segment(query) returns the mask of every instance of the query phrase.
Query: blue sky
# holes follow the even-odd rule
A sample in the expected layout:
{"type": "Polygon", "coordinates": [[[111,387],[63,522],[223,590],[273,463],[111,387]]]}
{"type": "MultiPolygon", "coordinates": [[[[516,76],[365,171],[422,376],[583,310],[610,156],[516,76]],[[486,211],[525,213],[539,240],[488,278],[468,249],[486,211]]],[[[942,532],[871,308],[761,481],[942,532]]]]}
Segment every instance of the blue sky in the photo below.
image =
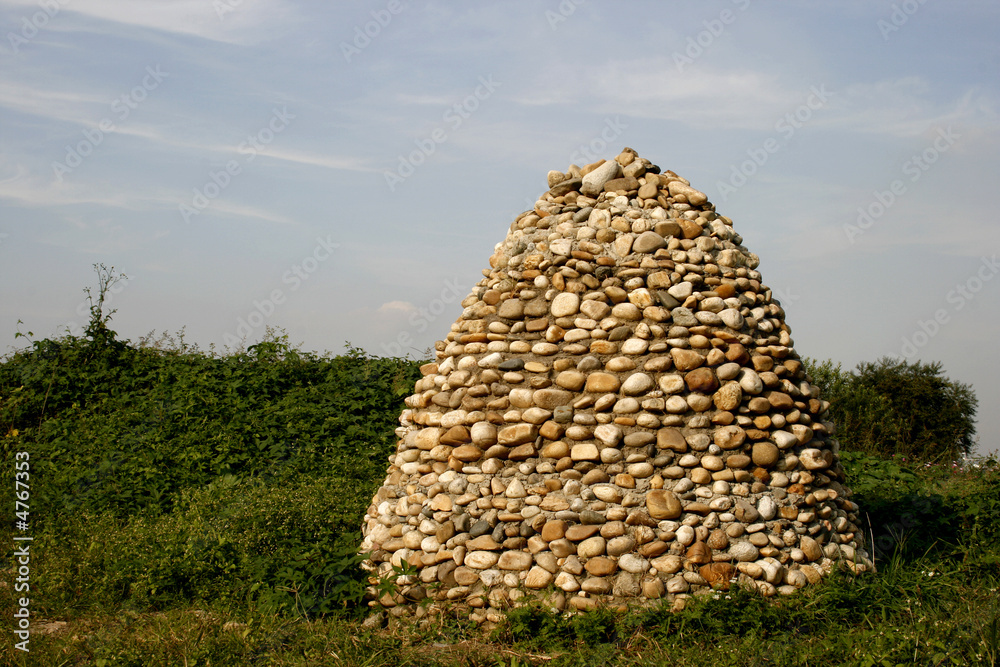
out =
{"type": "Polygon", "coordinates": [[[980,399],[981,451],[1000,449],[1000,354],[1000,271],[998,90],[1000,6],[993,2],[760,1],[611,3],[592,0],[481,2],[294,2],[283,0],[0,0],[0,349],[11,350],[18,330],[54,336],[87,322],[83,286],[94,285],[93,263],[112,265],[130,277],[113,296],[114,327],[125,339],[184,328],[188,342],[221,348],[243,336],[250,345],[274,325],[308,349],[340,352],[346,342],[377,354],[420,354],[446,333],[510,222],[546,189],[545,172],[616,155],[624,145],[704,190],[760,257],[764,280],[782,300],[800,355],[854,364],[887,355],[942,362],[949,377],[973,385],[980,399]]]}

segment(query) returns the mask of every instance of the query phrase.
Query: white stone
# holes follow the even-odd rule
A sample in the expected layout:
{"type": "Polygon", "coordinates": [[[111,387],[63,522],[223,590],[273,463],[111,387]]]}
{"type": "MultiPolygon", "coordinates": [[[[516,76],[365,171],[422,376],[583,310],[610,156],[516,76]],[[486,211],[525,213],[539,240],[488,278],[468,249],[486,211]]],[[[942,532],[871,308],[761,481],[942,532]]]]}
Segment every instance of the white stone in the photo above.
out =
{"type": "Polygon", "coordinates": [[[483,368],[496,368],[503,360],[503,355],[497,352],[484,357],[478,361],[478,365],[483,368]]]}
{"type": "Polygon", "coordinates": [[[772,431],[772,436],[779,449],[786,449],[791,447],[796,444],[800,444],[797,437],[791,433],[781,430],[772,431]]]}
{"type": "Polygon", "coordinates": [[[568,292],[562,292],[553,299],[551,306],[551,314],[555,317],[566,317],[574,315],[579,311],[580,299],[577,294],[568,292]]]}
{"type": "Polygon", "coordinates": [[[729,546],[729,554],[732,559],[743,562],[749,562],[754,561],[759,557],[759,553],[756,547],[749,542],[743,541],[732,541],[729,546]]]}
{"type": "Polygon", "coordinates": [[[619,557],[618,564],[622,570],[635,574],[640,574],[648,570],[650,566],[649,561],[634,553],[626,553],[619,557]]]}
{"type": "Polygon", "coordinates": [[[637,338],[630,338],[622,343],[620,350],[622,354],[629,355],[640,355],[645,353],[648,348],[649,343],[645,340],[637,338]]]}
{"type": "Polygon", "coordinates": [[[667,289],[668,294],[681,301],[682,301],[692,294],[693,290],[693,284],[689,282],[683,282],[683,281],[667,289]]]}
{"type": "Polygon", "coordinates": [[[627,395],[638,395],[646,393],[655,386],[653,379],[648,375],[644,373],[635,373],[626,379],[621,388],[622,392],[627,395]]]}
{"type": "Polygon", "coordinates": [[[594,429],[594,437],[606,446],[613,447],[621,440],[623,434],[621,428],[613,424],[601,424],[594,429]]]}
{"type": "Polygon", "coordinates": [[[764,496],[758,501],[757,510],[763,520],[768,521],[773,519],[777,512],[777,505],[771,496],[764,496]]]}
{"type": "Polygon", "coordinates": [[[735,330],[740,330],[745,324],[743,316],[739,312],[738,310],[730,308],[719,312],[719,317],[726,326],[735,330]]]}
{"type": "Polygon", "coordinates": [[[659,386],[662,391],[667,394],[675,394],[684,390],[685,386],[683,378],[679,375],[670,374],[668,375],[664,375],[659,378],[659,386]]]}
{"type": "Polygon", "coordinates": [[[575,576],[567,572],[560,572],[556,577],[554,586],[566,592],[577,592],[581,586],[575,576]]]}
{"type": "Polygon", "coordinates": [[[744,392],[753,395],[759,394],[763,389],[763,383],[757,373],[751,369],[744,369],[739,379],[739,383],[744,392]]]}

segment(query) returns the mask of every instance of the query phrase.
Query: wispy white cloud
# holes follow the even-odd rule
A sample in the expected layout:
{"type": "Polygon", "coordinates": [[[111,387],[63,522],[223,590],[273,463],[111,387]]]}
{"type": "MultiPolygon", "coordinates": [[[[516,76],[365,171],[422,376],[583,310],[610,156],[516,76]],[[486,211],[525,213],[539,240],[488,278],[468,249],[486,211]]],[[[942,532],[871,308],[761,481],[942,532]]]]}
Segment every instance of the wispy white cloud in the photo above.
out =
{"type": "MultiPolygon", "coordinates": [[[[194,37],[229,44],[251,45],[273,38],[282,25],[297,21],[297,12],[293,4],[284,0],[127,0],[74,0],[70,3],[64,1],[62,11],[101,20],[106,23],[194,37]]],[[[5,0],[4,4],[16,11],[21,9],[28,15],[39,9],[35,0],[5,0]]]]}
{"type": "Polygon", "coordinates": [[[721,70],[700,62],[697,71],[681,77],[668,57],[640,61],[614,61],[598,66],[594,74],[594,85],[582,90],[565,72],[561,63],[553,65],[538,74],[540,79],[562,83],[533,86],[516,96],[517,102],[530,107],[571,107],[584,104],[600,113],[617,113],[633,117],[680,122],[698,129],[724,128],[730,130],[774,131],[775,123],[804,104],[819,90],[830,94],[822,104],[822,113],[815,113],[809,122],[812,127],[826,127],[859,133],[910,137],[925,131],[928,126],[959,122],[997,126],[997,102],[989,92],[979,88],[968,89],[955,99],[944,98],[926,79],[917,75],[844,85],[819,79],[809,86],[790,85],[780,72],[766,72],[743,68],[721,70]]]}
{"type": "Polygon", "coordinates": [[[407,314],[412,312],[416,312],[417,308],[415,305],[409,302],[396,300],[384,303],[376,310],[380,314],[407,314]]]}
{"type": "MultiPolygon", "coordinates": [[[[71,207],[77,205],[92,205],[128,211],[144,211],[170,209],[177,210],[180,203],[189,203],[190,193],[163,188],[144,189],[130,188],[126,190],[107,183],[74,183],[67,180],[60,183],[29,172],[22,164],[0,164],[0,171],[7,176],[0,181],[0,201],[26,207],[71,207]]],[[[199,215],[222,215],[282,224],[294,224],[294,220],[285,215],[262,208],[221,199],[212,200],[211,206],[199,215]]]]}

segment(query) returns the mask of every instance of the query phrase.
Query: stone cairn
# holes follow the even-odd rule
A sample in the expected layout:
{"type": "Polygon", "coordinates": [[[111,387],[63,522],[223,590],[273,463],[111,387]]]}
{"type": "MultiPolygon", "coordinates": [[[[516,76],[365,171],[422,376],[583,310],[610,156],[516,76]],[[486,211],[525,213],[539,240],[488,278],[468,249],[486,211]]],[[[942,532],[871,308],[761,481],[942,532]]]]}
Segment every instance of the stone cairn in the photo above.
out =
{"type": "Polygon", "coordinates": [[[560,610],[668,599],[677,608],[687,596],[739,584],[753,586],[765,595],[785,594],[817,582],[839,562],[858,572],[872,567],[863,548],[857,505],[849,500],[831,423],[823,421],[828,405],[805,375],[781,308],[755,268],[759,260],[701,192],[671,171],[664,172],[626,147],[616,159],[548,173],[549,191],[514,221],[445,339],[435,344],[437,362],[426,364],[400,418],[399,443],[384,483],[370,505],[363,530],[372,581],[393,581],[395,589],[370,602],[397,617],[447,609],[467,612],[476,622],[498,622],[504,608],[538,598],[560,610]]]}

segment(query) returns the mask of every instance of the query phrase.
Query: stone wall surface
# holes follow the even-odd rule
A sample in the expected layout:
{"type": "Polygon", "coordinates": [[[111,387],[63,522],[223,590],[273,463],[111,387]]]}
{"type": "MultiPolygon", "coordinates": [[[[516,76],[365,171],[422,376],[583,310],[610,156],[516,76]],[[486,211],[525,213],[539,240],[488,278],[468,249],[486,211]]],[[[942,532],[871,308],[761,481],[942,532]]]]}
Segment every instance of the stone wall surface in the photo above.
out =
{"type": "Polygon", "coordinates": [[[365,518],[363,550],[370,551],[373,580],[395,581],[397,588],[373,601],[398,617],[443,608],[468,610],[473,620],[496,622],[504,608],[537,596],[559,609],[585,609],[600,604],[619,606],[664,598],[675,599],[739,583],[773,596],[816,583],[839,562],[857,571],[870,567],[858,525],[858,510],[845,486],[832,424],[823,420],[828,406],[805,375],[780,306],[755,269],[759,258],[747,250],[729,220],[683,178],[661,170],[626,147],[616,159],[548,174],[548,192],[514,221],[445,339],[436,344],[436,363],[427,363],[400,419],[398,448],[365,518]],[[411,574],[398,575],[404,560],[411,574]]]}

